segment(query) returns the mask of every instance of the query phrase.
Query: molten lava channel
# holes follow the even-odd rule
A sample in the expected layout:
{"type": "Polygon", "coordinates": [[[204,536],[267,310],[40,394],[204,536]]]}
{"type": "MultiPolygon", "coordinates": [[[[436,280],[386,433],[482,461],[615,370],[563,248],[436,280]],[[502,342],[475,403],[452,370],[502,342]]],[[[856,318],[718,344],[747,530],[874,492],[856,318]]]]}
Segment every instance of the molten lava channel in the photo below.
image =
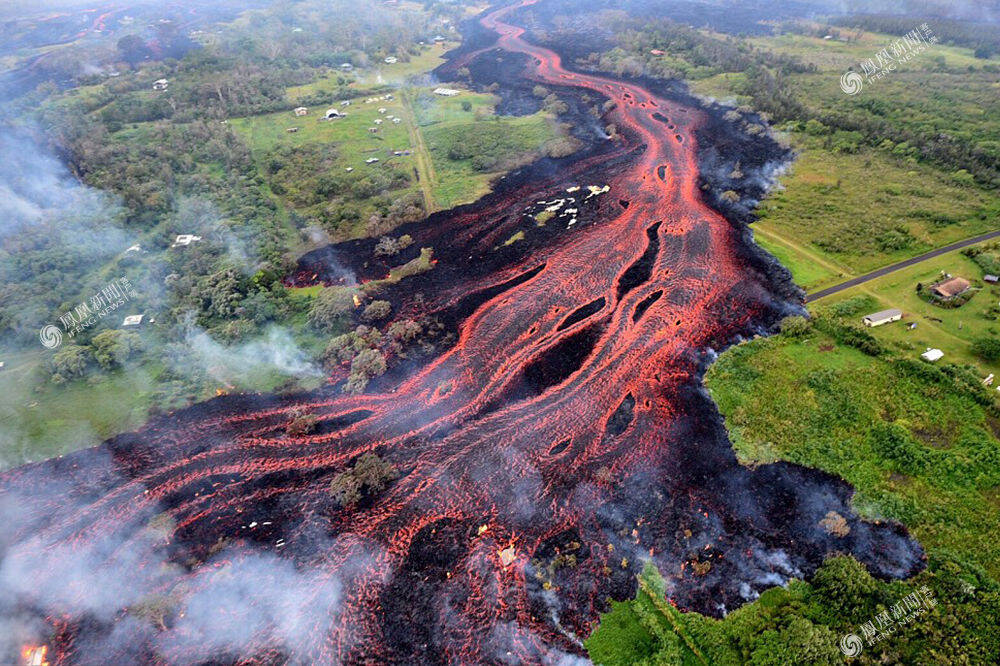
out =
{"type": "MultiPolygon", "coordinates": [[[[667,578],[669,596],[681,607],[717,614],[794,575],[807,575],[832,551],[852,552],[881,576],[904,575],[920,566],[920,550],[897,525],[863,523],[849,510],[850,487],[822,474],[785,464],[748,470],[737,464],[714,406],[698,387],[708,350],[769,327],[787,310],[766,274],[753,267],[745,230],[705,204],[699,185],[697,133],[705,111],[630,83],[565,69],[558,54],[529,42],[511,20],[513,5],[484,15],[480,24],[498,34],[495,44],[463,56],[467,61],[497,51],[524,55],[527,79],[614,100],[606,120],[620,128],[621,141],[597,157],[583,157],[546,182],[526,182],[483,204],[437,218],[437,234],[474,246],[495,246],[511,213],[573,183],[607,183],[600,218],[532,247],[514,262],[429,293],[424,308],[459,312],[455,345],[430,363],[378,393],[353,397],[327,390],[295,397],[227,396],[163,418],[91,450],[10,471],[0,478],[0,502],[10,519],[0,543],[3,556],[1,613],[47,644],[52,664],[197,663],[393,664],[550,663],[577,654],[609,597],[626,598],[635,591],[635,574],[651,559],[667,578]],[[351,509],[340,508],[329,495],[330,478],[372,450],[395,466],[400,476],[384,491],[351,509]],[[285,433],[288,422],[304,409],[320,418],[316,433],[295,437],[285,433]],[[829,510],[848,517],[849,535],[830,535],[818,525],[829,510]]],[[[453,258],[450,275],[462,275],[461,258],[453,258]]]]}

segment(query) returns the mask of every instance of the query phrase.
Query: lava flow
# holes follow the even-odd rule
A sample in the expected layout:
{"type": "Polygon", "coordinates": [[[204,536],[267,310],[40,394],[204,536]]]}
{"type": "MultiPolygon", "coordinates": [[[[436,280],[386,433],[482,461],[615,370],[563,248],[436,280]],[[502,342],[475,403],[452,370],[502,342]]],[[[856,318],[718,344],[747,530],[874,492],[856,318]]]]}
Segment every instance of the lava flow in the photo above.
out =
{"type": "Polygon", "coordinates": [[[25,645],[47,644],[51,664],[366,664],[569,663],[585,654],[581,643],[611,599],[634,595],[636,573],[650,560],[663,572],[671,600],[682,608],[718,615],[795,576],[808,576],[832,552],[851,552],[880,577],[909,575],[921,566],[922,552],[899,525],[861,521],[849,509],[851,487],[827,475],[783,463],[748,469],[737,464],[716,409],[698,386],[711,350],[770,327],[792,308],[743,226],[706,205],[699,178],[698,133],[707,121],[705,110],[631,83],[565,69],[558,55],[528,41],[505,6],[482,17],[481,26],[496,33],[495,43],[461,56],[462,63],[503,56],[520,58],[520,79],[615,102],[604,117],[621,135],[537,178],[512,178],[484,202],[412,226],[417,245],[433,244],[441,263],[427,274],[406,279],[391,296],[399,312],[430,310],[455,326],[455,344],[423,367],[387,376],[371,395],[349,396],[330,390],[295,396],[228,395],[165,417],[93,449],[10,471],[0,478],[0,509],[6,520],[0,542],[0,622],[25,645]],[[330,494],[331,479],[373,451],[397,470],[397,478],[348,509],[330,494]],[[562,217],[520,243],[501,245],[533,204],[572,193],[580,201],[579,224],[562,217]],[[285,432],[290,421],[304,411],[319,417],[315,433],[294,436],[285,432]],[[831,510],[845,517],[849,530],[826,531],[820,523],[831,510]],[[424,298],[405,300],[414,283],[428,290],[424,298]]]}

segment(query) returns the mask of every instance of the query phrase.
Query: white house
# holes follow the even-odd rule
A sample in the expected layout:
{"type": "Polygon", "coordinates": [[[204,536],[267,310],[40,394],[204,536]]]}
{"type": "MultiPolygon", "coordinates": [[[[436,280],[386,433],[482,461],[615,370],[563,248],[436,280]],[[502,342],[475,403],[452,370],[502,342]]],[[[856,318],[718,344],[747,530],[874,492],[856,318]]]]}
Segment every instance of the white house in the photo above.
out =
{"type": "Polygon", "coordinates": [[[459,95],[461,91],[453,89],[441,87],[435,88],[433,93],[437,95],[450,97],[459,95]]]}
{"type": "Polygon", "coordinates": [[[873,327],[897,321],[901,319],[903,314],[901,310],[896,308],[886,309],[863,317],[863,323],[869,327],[873,327]]]}
{"type": "Polygon", "coordinates": [[[130,315],[125,317],[122,324],[122,327],[136,327],[141,325],[144,317],[141,313],[137,315],[130,315]]]}

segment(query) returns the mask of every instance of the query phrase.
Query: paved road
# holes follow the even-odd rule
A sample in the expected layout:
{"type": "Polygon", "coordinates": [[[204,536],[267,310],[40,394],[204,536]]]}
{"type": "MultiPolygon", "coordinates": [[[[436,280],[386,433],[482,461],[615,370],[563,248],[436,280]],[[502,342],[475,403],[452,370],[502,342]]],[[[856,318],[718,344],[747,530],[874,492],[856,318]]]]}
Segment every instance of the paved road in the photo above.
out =
{"type": "Polygon", "coordinates": [[[851,279],[842,283],[810,294],[804,299],[808,303],[858,285],[936,257],[948,252],[964,248],[977,243],[995,238],[1000,237],[1000,230],[998,230],[950,244],[915,257],[899,262],[851,279]]]}

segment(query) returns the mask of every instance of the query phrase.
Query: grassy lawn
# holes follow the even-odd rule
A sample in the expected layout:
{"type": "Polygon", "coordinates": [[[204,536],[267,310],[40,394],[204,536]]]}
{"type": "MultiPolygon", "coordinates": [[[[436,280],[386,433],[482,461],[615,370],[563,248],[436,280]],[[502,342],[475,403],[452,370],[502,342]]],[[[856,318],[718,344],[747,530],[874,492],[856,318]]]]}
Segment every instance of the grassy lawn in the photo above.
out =
{"type": "Polygon", "coordinates": [[[1000,524],[994,519],[1000,485],[1000,443],[995,436],[1000,425],[965,389],[960,389],[943,373],[918,361],[913,365],[867,356],[816,331],[799,340],[782,336],[745,343],[724,353],[705,380],[724,417],[737,454],[744,463],[770,462],[781,459],[821,469],[846,479],[858,489],[854,506],[869,518],[895,518],[907,525],[927,549],[950,549],[986,568],[994,577],[1000,576],[1000,524]]]}
{"type": "Polygon", "coordinates": [[[327,107],[311,107],[307,116],[297,117],[290,111],[230,120],[230,126],[245,139],[256,157],[262,157],[280,146],[295,146],[319,143],[332,143],[337,146],[341,164],[356,168],[388,168],[385,163],[406,163],[406,158],[393,158],[392,151],[411,149],[408,132],[403,123],[395,124],[385,119],[390,115],[398,118],[402,112],[402,103],[397,99],[365,103],[365,98],[356,98],[349,107],[333,107],[346,113],[346,117],[328,121],[322,119],[327,107]],[[366,165],[364,160],[375,156],[381,161],[373,166],[366,165]],[[368,131],[368,127],[378,127],[378,132],[373,134],[368,131]],[[298,126],[298,132],[290,133],[285,130],[298,126]],[[378,108],[386,108],[386,114],[378,114],[378,108]],[[381,125],[373,124],[376,119],[384,120],[381,125]]]}
{"type": "MultiPolygon", "coordinates": [[[[761,220],[757,225],[757,239],[789,267],[798,282],[808,293],[840,282],[847,278],[995,228],[1000,202],[995,192],[962,182],[948,170],[915,160],[909,146],[886,140],[878,148],[866,146],[851,132],[802,131],[802,124],[787,136],[799,154],[778,190],[761,207],[761,220]]],[[[844,95],[839,86],[839,74],[898,39],[889,35],[863,32],[857,41],[828,40],[791,33],[748,40],[758,48],[792,56],[817,66],[818,72],[787,75],[796,97],[815,116],[833,115],[874,118],[906,132],[933,134],[947,126],[948,136],[977,145],[986,152],[994,150],[1000,135],[1000,101],[995,74],[983,70],[985,65],[996,65],[1000,59],[974,59],[971,49],[933,44],[885,78],[869,85],[857,96],[844,95]]],[[[702,95],[746,104],[750,99],[737,94],[745,80],[744,73],[723,73],[690,82],[693,90],[702,95]]],[[[841,28],[842,37],[854,32],[841,28]]]]}
{"type": "Polygon", "coordinates": [[[37,352],[25,352],[5,358],[6,367],[0,374],[0,423],[0,469],[61,455],[74,450],[95,445],[104,439],[139,426],[145,421],[153,399],[154,383],[147,372],[117,372],[102,376],[99,389],[83,380],[57,385],[41,380],[37,373],[39,366],[48,356],[49,352],[41,350],[37,352]]]}
{"type": "Polygon", "coordinates": [[[507,172],[511,168],[534,158],[538,149],[548,141],[556,137],[556,131],[549,117],[541,112],[529,116],[517,117],[492,116],[484,120],[460,119],[439,122],[422,129],[437,176],[435,195],[440,205],[445,208],[471,202],[488,192],[492,181],[507,172]],[[487,151],[490,157],[499,158],[496,167],[485,169],[475,167],[475,158],[454,160],[448,157],[449,148],[456,142],[464,142],[471,134],[481,138],[486,133],[497,135],[498,140],[487,151]]]}
{"type": "MultiPolygon", "coordinates": [[[[788,33],[780,35],[752,38],[747,40],[759,48],[797,57],[805,62],[813,64],[821,71],[839,73],[851,66],[856,67],[860,60],[873,57],[875,53],[899,39],[899,36],[862,31],[856,41],[846,42],[842,38],[854,35],[854,31],[840,27],[841,39],[825,40],[819,37],[788,33]]],[[[899,64],[899,71],[911,71],[929,67],[933,56],[944,57],[946,67],[953,68],[982,67],[984,60],[974,58],[972,49],[934,44],[910,61],[899,64]]],[[[913,28],[917,29],[921,21],[915,21],[913,28]]]]}
{"type": "Polygon", "coordinates": [[[754,225],[759,240],[788,266],[799,285],[810,292],[943,245],[995,229],[1000,200],[995,194],[974,186],[960,185],[939,169],[901,159],[878,149],[862,149],[856,154],[842,153],[829,149],[824,138],[795,133],[795,147],[801,152],[782,181],[783,189],[774,192],[760,207],[760,220],[754,225]]]}
{"type": "MultiPolygon", "coordinates": [[[[945,351],[945,361],[974,364],[980,367],[984,374],[990,372],[1000,374],[1000,364],[986,362],[973,355],[969,346],[976,338],[1000,335],[1000,322],[988,311],[1000,302],[1000,287],[982,282],[983,270],[960,251],[954,251],[844,291],[816,302],[811,308],[821,311],[827,311],[838,303],[861,296],[870,296],[871,311],[895,307],[904,311],[903,321],[872,328],[870,333],[881,341],[890,344],[901,352],[915,357],[929,346],[945,351]],[[930,284],[940,279],[942,271],[972,280],[977,293],[967,302],[958,308],[945,308],[926,302],[916,294],[917,283],[930,284]],[[918,323],[916,330],[908,330],[906,325],[912,322],[918,323]]],[[[856,324],[868,310],[853,317],[856,324]]]]}

